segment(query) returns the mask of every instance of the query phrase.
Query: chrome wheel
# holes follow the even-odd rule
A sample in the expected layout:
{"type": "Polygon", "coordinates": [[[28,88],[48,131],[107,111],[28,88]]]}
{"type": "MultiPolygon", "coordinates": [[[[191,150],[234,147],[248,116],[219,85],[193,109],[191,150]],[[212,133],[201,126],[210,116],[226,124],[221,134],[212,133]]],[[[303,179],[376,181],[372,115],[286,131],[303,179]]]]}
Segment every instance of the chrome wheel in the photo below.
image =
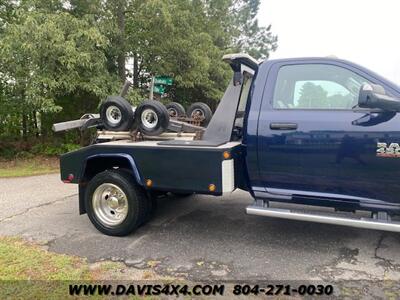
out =
{"type": "Polygon", "coordinates": [[[122,115],[121,111],[117,106],[111,105],[106,110],[106,117],[109,122],[114,125],[118,125],[121,121],[122,119],[122,115]]]}
{"type": "Polygon", "coordinates": [[[158,117],[155,111],[151,109],[146,109],[142,112],[141,117],[141,121],[143,125],[144,126],[149,129],[152,129],[156,127],[158,123],[158,117]]]}
{"type": "Polygon", "coordinates": [[[126,194],[122,190],[121,188],[116,185],[109,183],[104,183],[97,187],[93,194],[92,201],[93,210],[96,217],[104,226],[109,227],[113,227],[118,225],[122,223],[126,218],[128,214],[128,202],[126,194]]]}

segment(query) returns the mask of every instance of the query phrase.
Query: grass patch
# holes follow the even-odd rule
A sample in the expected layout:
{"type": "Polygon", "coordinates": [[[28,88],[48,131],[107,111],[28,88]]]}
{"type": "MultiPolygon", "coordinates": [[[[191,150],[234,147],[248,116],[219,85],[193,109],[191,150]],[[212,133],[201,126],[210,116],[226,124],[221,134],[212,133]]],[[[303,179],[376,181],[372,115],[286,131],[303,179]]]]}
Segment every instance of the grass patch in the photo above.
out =
{"type": "Polygon", "coordinates": [[[0,280],[91,280],[92,278],[87,264],[83,259],[75,257],[47,252],[36,245],[30,244],[19,239],[6,237],[0,237],[0,269],[0,280]]]}
{"type": "MultiPolygon", "coordinates": [[[[110,280],[125,280],[122,284],[127,283],[131,284],[131,276],[120,278],[116,277],[115,272],[121,273],[121,269],[125,267],[123,264],[109,261],[96,263],[89,265],[86,259],[67,255],[48,252],[38,245],[28,242],[16,237],[0,237],[0,299],[79,299],[88,297],[82,295],[73,297],[69,295],[69,285],[84,284],[92,284],[96,285],[111,284],[110,280]]],[[[89,298],[100,299],[109,299],[111,298],[95,294],[89,298]]],[[[142,299],[154,299],[147,297],[130,296],[129,299],[135,300],[142,299]]]]}
{"type": "Polygon", "coordinates": [[[64,299],[68,297],[69,293],[69,284],[75,284],[85,281],[95,280],[97,272],[95,273],[90,270],[86,261],[81,258],[48,252],[36,245],[25,242],[18,238],[0,237],[0,299],[64,299]]]}
{"type": "Polygon", "coordinates": [[[18,177],[39,175],[53,173],[57,173],[59,170],[59,163],[57,157],[53,157],[37,156],[38,157],[22,158],[16,158],[12,160],[0,160],[0,178],[13,177],[18,177]]]}

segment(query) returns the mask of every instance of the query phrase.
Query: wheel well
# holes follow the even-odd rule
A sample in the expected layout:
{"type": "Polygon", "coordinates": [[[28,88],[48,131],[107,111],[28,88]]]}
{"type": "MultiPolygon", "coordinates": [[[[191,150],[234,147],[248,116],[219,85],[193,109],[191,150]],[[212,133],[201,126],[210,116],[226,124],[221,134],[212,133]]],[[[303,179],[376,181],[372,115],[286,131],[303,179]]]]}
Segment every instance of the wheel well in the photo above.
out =
{"type": "Polygon", "coordinates": [[[95,175],[106,170],[115,169],[126,169],[134,173],[132,163],[125,157],[114,156],[116,157],[97,157],[88,159],[88,160],[85,166],[85,170],[81,181],[86,182],[90,181],[95,175]]]}
{"type": "Polygon", "coordinates": [[[134,174],[134,176],[139,184],[140,179],[137,174],[138,174],[134,162],[127,157],[121,156],[113,156],[105,157],[101,156],[97,157],[90,158],[86,161],[84,173],[81,178],[79,186],[79,210],[80,214],[86,213],[86,209],[84,203],[84,199],[86,191],[86,186],[89,181],[96,175],[104,171],[112,169],[124,169],[128,170],[134,174]]]}

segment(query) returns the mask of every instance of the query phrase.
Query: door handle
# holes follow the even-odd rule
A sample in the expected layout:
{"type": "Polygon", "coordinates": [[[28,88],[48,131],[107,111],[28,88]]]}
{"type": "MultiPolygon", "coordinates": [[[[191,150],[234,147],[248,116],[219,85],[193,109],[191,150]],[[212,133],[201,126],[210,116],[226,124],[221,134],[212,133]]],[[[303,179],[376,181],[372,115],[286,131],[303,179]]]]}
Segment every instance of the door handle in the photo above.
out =
{"type": "Polygon", "coordinates": [[[294,130],[298,128],[298,124],[294,123],[270,123],[270,129],[273,130],[294,130]]]}

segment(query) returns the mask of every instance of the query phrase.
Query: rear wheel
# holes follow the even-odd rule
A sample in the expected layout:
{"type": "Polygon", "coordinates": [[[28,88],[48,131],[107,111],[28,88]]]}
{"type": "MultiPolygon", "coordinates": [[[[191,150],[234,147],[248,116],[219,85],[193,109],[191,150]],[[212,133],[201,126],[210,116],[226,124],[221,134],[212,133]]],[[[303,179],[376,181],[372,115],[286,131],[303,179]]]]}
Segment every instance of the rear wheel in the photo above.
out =
{"type": "Polygon", "coordinates": [[[129,234],[142,224],[145,219],[146,209],[146,201],[149,201],[145,192],[140,187],[135,184],[134,177],[130,174],[121,170],[116,170],[108,171],[108,170],[98,174],[89,182],[85,198],[85,204],[87,213],[89,218],[95,227],[104,234],[114,236],[124,236],[129,234]]]}
{"type": "Polygon", "coordinates": [[[188,109],[187,112],[187,116],[191,118],[197,120],[195,119],[201,120],[201,124],[206,127],[211,120],[212,116],[212,112],[210,108],[207,104],[200,102],[195,102],[197,103],[193,103],[188,109]]]}
{"type": "Polygon", "coordinates": [[[186,112],[184,107],[179,103],[175,102],[170,102],[172,103],[169,103],[165,106],[167,109],[169,113],[170,117],[174,118],[187,116],[186,115],[186,112]]]}
{"type": "Polygon", "coordinates": [[[147,202],[146,200],[146,211],[144,217],[143,223],[145,223],[151,219],[154,215],[157,209],[158,204],[156,196],[150,194],[148,200],[147,202]]]}

